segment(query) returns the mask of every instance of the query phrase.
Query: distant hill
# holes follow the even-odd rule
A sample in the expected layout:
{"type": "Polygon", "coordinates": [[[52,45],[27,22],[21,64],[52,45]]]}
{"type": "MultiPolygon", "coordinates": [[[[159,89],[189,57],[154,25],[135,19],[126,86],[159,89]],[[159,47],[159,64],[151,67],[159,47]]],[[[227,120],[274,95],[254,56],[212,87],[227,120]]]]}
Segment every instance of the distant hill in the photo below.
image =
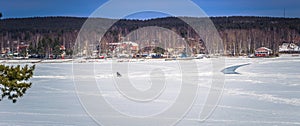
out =
{"type": "MultiPolygon", "coordinates": [[[[300,18],[285,18],[263,17],[242,17],[236,16],[234,17],[212,17],[210,18],[216,27],[224,43],[225,53],[232,55],[239,55],[253,53],[254,49],[263,46],[270,48],[276,52],[278,52],[278,46],[283,42],[292,42],[299,45],[300,41],[300,18]]],[[[4,19],[0,20],[0,49],[13,46],[14,42],[24,42],[31,45],[31,51],[36,53],[40,50],[51,50],[57,45],[64,45],[71,54],[77,35],[80,29],[87,19],[88,18],[68,17],[34,17],[32,18],[26,18],[4,19]]],[[[186,23],[174,17],[167,17],[165,18],[160,18],[148,20],[120,20],[106,33],[107,37],[106,42],[115,42],[120,41],[120,36],[124,36],[134,30],[147,26],[158,26],[170,29],[185,38],[194,38],[200,37],[194,34],[186,23]]],[[[94,20],[101,20],[103,26],[104,25],[110,22],[118,20],[112,19],[98,18],[94,20]]],[[[200,18],[191,18],[196,21],[200,18]]],[[[97,29],[101,31],[101,26],[97,29]]]]}

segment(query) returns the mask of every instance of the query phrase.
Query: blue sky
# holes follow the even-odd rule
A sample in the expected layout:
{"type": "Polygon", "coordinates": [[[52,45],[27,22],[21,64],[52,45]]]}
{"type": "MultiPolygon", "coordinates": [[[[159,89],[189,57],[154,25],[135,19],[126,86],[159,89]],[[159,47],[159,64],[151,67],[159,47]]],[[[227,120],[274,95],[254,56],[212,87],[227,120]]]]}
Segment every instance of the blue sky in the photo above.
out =
{"type": "MultiPolygon", "coordinates": [[[[3,14],[3,18],[17,18],[24,17],[47,16],[66,16],[87,17],[100,6],[107,2],[107,0],[0,0],[0,10],[3,14]]],[[[191,0],[196,4],[209,16],[264,16],[283,17],[284,7],[286,11],[286,17],[295,17],[300,18],[300,0],[191,0]]],[[[137,18],[142,19],[165,16],[165,14],[148,12],[147,13],[143,13],[135,14],[128,17],[130,18],[137,18]]],[[[174,4],[176,0],[171,1],[173,2],[169,2],[169,6],[179,6],[174,4]]],[[[130,7],[139,6],[137,2],[132,2],[130,7]]],[[[188,11],[188,9],[183,7],[179,7],[181,12],[188,11]]],[[[117,12],[111,12],[113,16],[113,13],[119,13],[117,12]]],[[[150,4],[149,6],[154,6],[150,4]]],[[[151,0],[147,0],[148,2],[151,0]]]]}

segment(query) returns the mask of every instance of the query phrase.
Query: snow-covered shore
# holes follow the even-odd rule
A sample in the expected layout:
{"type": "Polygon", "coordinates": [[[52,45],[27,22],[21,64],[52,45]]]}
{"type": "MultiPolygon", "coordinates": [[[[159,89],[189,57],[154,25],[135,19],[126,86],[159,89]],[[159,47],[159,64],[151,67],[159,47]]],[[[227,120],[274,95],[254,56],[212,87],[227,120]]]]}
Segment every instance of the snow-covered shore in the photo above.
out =
{"type": "Polygon", "coordinates": [[[70,62],[74,60],[72,59],[53,59],[49,60],[35,59],[29,59],[27,60],[0,60],[0,63],[5,64],[21,64],[26,63],[24,64],[29,63],[59,63],[70,62]]]}
{"type": "MultiPolygon", "coordinates": [[[[84,59],[80,58],[78,59],[34,59],[16,60],[0,60],[0,63],[3,64],[13,64],[40,63],[95,63],[114,62],[155,62],[174,61],[185,60],[190,61],[188,60],[200,61],[212,59],[213,58],[194,59],[189,59],[191,58],[186,59],[182,58],[184,59],[84,59]]],[[[280,59],[282,58],[287,59],[285,58],[294,59],[298,59],[300,58],[300,54],[281,54],[280,57],[264,58],[249,58],[245,56],[233,57],[221,57],[224,58],[226,60],[226,64],[228,63],[234,65],[234,63],[232,64],[231,62],[238,60],[248,61],[257,62],[280,59]]]]}

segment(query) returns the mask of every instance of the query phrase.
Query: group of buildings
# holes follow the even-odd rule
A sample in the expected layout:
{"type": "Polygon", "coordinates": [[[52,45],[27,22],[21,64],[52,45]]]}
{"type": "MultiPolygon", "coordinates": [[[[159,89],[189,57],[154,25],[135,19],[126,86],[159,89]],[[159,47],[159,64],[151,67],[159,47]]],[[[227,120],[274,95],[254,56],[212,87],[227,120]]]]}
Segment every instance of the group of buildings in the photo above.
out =
{"type": "MultiPolygon", "coordinates": [[[[110,53],[105,55],[101,55],[99,51],[99,49],[93,51],[93,57],[96,58],[116,57],[119,58],[142,58],[140,57],[149,58],[158,58],[185,57],[190,57],[194,55],[191,55],[187,54],[187,50],[183,47],[173,48],[169,48],[165,49],[157,47],[152,46],[146,47],[141,48],[138,43],[130,41],[125,41],[121,42],[113,43],[108,43],[107,45],[110,53]]],[[[34,54],[29,54],[29,44],[27,44],[23,42],[22,42],[10,48],[9,47],[1,49],[1,53],[0,58],[5,58],[24,59],[29,58],[34,54]]],[[[288,43],[284,42],[279,47],[279,53],[300,53],[300,47],[294,43],[288,43]]],[[[274,55],[274,51],[266,47],[260,47],[255,50],[253,57],[268,57],[274,55]]],[[[63,58],[64,58],[65,53],[66,52],[62,51],[62,54],[58,57],[63,58]]],[[[61,50],[66,50],[65,49],[65,46],[61,46],[61,50]]],[[[49,57],[43,57],[46,58],[54,58],[49,55],[49,57]]],[[[98,48],[100,48],[99,45],[98,48]]]]}
{"type": "MultiPolygon", "coordinates": [[[[138,43],[130,41],[122,41],[124,42],[111,43],[107,43],[108,51],[106,51],[106,55],[109,55],[110,57],[125,58],[165,58],[176,57],[180,57],[184,56],[187,52],[184,47],[169,48],[165,48],[161,47],[151,44],[147,45],[148,46],[138,44],[138,43]]],[[[99,52],[95,50],[93,55],[95,55],[99,52]]],[[[103,58],[102,54],[99,58],[103,58]]]]}
{"type": "MultiPolygon", "coordinates": [[[[277,52],[282,53],[300,53],[300,47],[294,43],[290,43],[284,42],[285,43],[281,43],[283,44],[279,46],[279,51],[277,52]]],[[[255,57],[268,57],[272,55],[274,55],[273,51],[270,49],[266,47],[259,47],[261,48],[257,48],[255,51],[255,57]]]]}
{"type": "MultiPolygon", "coordinates": [[[[156,53],[151,52],[149,53],[148,51],[148,54],[144,52],[141,54],[138,54],[139,51],[139,44],[132,42],[128,41],[130,42],[113,43],[109,43],[109,46],[114,49],[113,52],[113,53],[117,53],[119,55],[116,57],[126,57],[125,53],[126,54],[135,54],[136,57],[136,54],[140,55],[147,56],[155,57],[156,53]]],[[[279,47],[279,53],[300,53],[300,47],[294,43],[290,43],[284,42],[279,47]]],[[[256,49],[253,56],[256,57],[269,57],[274,55],[274,51],[266,47],[260,47],[256,49]]],[[[177,52],[176,50],[174,55],[173,47],[172,49],[170,48],[171,49],[166,49],[166,53],[160,53],[162,56],[169,57],[167,56],[171,57],[173,56],[178,57],[187,56],[185,51],[184,48],[176,48],[177,52]],[[172,54],[173,52],[173,55],[169,55],[172,54]]]]}
{"type": "Polygon", "coordinates": [[[11,47],[2,48],[4,47],[2,45],[1,51],[0,58],[11,58],[20,59],[24,57],[28,57],[29,53],[28,52],[29,44],[27,44],[24,42],[22,42],[14,41],[11,46],[11,47]]]}
{"type": "Polygon", "coordinates": [[[29,44],[25,42],[19,42],[15,41],[16,42],[12,42],[14,43],[10,45],[10,47],[3,48],[3,45],[0,51],[0,59],[22,59],[37,58],[42,59],[40,58],[53,59],[58,59],[56,58],[64,59],[66,53],[65,51],[66,49],[62,44],[59,48],[59,53],[54,54],[50,52],[54,50],[50,49],[49,53],[41,54],[33,53],[30,49],[30,44],[29,44]]]}

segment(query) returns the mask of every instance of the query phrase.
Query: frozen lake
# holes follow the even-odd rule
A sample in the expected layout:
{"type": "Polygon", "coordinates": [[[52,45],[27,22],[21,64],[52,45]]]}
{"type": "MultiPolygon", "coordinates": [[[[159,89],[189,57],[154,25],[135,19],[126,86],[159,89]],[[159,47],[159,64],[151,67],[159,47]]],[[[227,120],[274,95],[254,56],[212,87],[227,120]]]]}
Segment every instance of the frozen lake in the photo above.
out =
{"type": "MultiPolygon", "coordinates": [[[[244,125],[248,126],[259,125],[283,125],[287,126],[291,125],[300,125],[300,58],[292,57],[287,57],[283,58],[257,58],[253,59],[243,58],[226,58],[224,67],[217,70],[220,71],[226,67],[250,63],[235,70],[238,74],[226,74],[224,81],[225,83],[221,97],[215,109],[206,121],[199,121],[199,114],[203,108],[208,92],[211,87],[213,65],[209,59],[195,60],[196,67],[188,64],[192,61],[183,61],[183,64],[179,64],[175,61],[151,61],[124,63],[115,63],[108,62],[75,64],[69,63],[37,64],[34,76],[31,80],[33,84],[26,94],[14,104],[10,101],[4,100],[0,102],[0,125],[23,125],[27,126],[54,125],[72,125],[81,126],[83,125],[94,126],[101,124],[106,124],[119,125],[118,121],[123,125],[132,125],[132,122],[127,122],[125,118],[132,121],[132,118],[147,118],[164,112],[171,108],[172,105],[176,104],[179,94],[184,87],[193,91],[193,87],[198,87],[196,98],[188,112],[176,125],[184,126],[203,125],[237,126],[244,125]],[[156,82],[164,82],[164,85],[158,94],[152,97],[142,95],[138,96],[133,92],[124,92],[133,90],[121,86],[129,82],[139,93],[150,89],[156,82]],[[105,105],[93,98],[101,97],[109,104],[111,108],[107,108],[105,112],[93,111],[88,111],[90,107],[101,108],[105,105]],[[113,109],[128,117],[117,116],[108,109],[113,109]],[[87,101],[92,103],[94,99],[95,103],[89,106],[84,105],[87,101]],[[121,73],[123,77],[116,77],[116,71],[121,73]],[[100,114],[95,117],[91,118],[92,113],[100,114]],[[120,86],[122,87],[116,88],[116,83],[120,86]],[[198,73],[193,72],[197,69],[198,73]],[[76,73],[75,79],[73,72],[76,73]],[[99,122],[98,117],[102,119],[99,122]],[[129,99],[133,97],[137,99],[129,99]],[[196,78],[199,80],[192,80],[196,78]]],[[[167,120],[171,119],[173,115],[167,115],[160,118],[153,118],[154,121],[167,120]]],[[[142,122],[137,122],[136,125],[141,124],[148,125],[151,120],[147,120],[142,122]]],[[[153,120],[150,125],[162,125],[162,123],[153,123],[153,120]]],[[[155,94],[155,92],[148,92],[148,94],[155,94]]],[[[189,96],[188,92],[185,96],[189,96]]]]}

